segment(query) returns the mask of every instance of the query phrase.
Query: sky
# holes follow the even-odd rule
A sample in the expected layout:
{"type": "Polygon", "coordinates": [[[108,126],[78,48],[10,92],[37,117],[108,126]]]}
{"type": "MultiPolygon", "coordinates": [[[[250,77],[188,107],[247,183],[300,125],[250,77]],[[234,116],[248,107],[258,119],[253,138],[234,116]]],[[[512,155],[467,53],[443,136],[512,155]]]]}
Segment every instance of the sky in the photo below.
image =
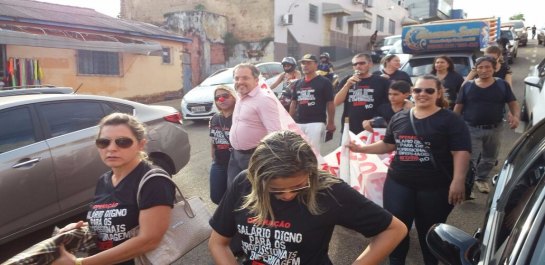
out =
{"type": "MultiPolygon", "coordinates": [[[[545,22],[543,8],[539,4],[540,0],[454,0],[453,8],[458,9],[464,9],[468,16],[470,18],[493,17],[491,16],[501,17],[501,21],[506,21],[509,17],[519,13],[525,14],[526,26],[531,26],[535,24],[538,27],[545,26],[545,22]]],[[[91,8],[97,11],[116,18],[120,11],[120,0],[40,0],[38,1],[69,5],[78,6],[91,8]]]]}
{"type": "Polygon", "coordinates": [[[525,15],[526,26],[533,26],[534,24],[538,27],[545,26],[545,21],[543,9],[543,2],[540,0],[453,0],[453,9],[464,9],[468,16],[468,18],[501,17],[501,21],[506,21],[512,16],[521,13],[525,15]]]}
{"type": "Polygon", "coordinates": [[[99,12],[116,18],[120,11],[120,0],[36,0],[42,2],[46,2],[58,4],[75,6],[91,8],[99,12]]]}

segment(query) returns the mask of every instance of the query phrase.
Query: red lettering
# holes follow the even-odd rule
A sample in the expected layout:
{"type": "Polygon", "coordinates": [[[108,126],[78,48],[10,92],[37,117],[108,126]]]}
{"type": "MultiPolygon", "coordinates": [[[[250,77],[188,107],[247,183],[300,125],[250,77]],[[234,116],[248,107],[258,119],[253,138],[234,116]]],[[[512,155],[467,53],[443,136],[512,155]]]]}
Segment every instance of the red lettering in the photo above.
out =
{"type": "Polygon", "coordinates": [[[366,102],[360,101],[354,101],[353,104],[353,106],[365,106],[366,104],[366,102]]]}

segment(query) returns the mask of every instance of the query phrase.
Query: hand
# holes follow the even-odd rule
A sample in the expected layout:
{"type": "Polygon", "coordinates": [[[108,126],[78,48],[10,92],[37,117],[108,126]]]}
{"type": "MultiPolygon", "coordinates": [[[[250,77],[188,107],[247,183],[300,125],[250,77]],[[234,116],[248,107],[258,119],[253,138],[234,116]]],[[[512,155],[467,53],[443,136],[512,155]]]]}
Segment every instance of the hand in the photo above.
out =
{"type": "Polygon", "coordinates": [[[83,221],[79,221],[76,223],[71,223],[62,228],[58,231],[58,234],[60,234],[71,230],[80,228],[88,225],[88,223],[83,221]]]}
{"type": "Polygon", "coordinates": [[[336,126],[335,126],[334,122],[328,122],[326,125],[326,131],[330,132],[334,132],[336,130],[336,126]]]}
{"type": "Polygon", "coordinates": [[[509,112],[508,115],[508,122],[511,129],[516,129],[518,127],[519,123],[520,122],[518,117],[513,115],[509,112]]]}
{"type": "Polygon", "coordinates": [[[362,153],[363,151],[363,150],[362,146],[356,144],[355,141],[356,140],[352,140],[348,145],[345,146],[347,147],[353,152],[357,152],[362,153]]]}
{"type": "Polygon", "coordinates": [[[347,80],[347,84],[351,86],[354,86],[352,85],[356,84],[361,81],[361,80],[357,74],[355,74],[347,80]]]}
{"type": "Polygon", "coordinates": [[[364,120],[362,123],[363,128],[367,131],[372,132],[374,132],[372,125],[372,120],[364,120]]]}
{"type": "Polygon", "coordinates": [[[62,243],[59,247],[60,257],[55,260],[52,263],[52,265],[74,265],[75,263],[76,257],[72,254],[68,252],[63,244],[62,243]]]}
{"type": "Polygon", "coordinates": [[[458,205],[462,203],[465,199],[465,186],[463,181],[457,181],[453,180],[451,183],[449,190],[449,194],[448,198],[449,204],[454,205],[458,205]]]}

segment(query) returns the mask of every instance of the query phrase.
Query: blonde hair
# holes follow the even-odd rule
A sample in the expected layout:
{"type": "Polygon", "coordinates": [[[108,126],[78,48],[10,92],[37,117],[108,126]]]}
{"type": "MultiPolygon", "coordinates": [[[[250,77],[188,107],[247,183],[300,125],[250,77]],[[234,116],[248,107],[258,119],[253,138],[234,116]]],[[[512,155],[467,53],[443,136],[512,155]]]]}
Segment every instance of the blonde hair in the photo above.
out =
{"type": "Polygon", "coordinates": [[[250,159],[247,176],[252,188],[251,193],[244,197],[243,203],[240,209],[248,209],[252,217],[256,224],[261,225],[269,221],[274,222],[275,217],[271,205],[269,190],[269,184],[271,180],[278,178],[288,178],[302,172],[309,174],[309,188],[299,192],[296,199],[306,206],[310,213],[314,215],[319,215],[324,211],[318,206],[317,197],[319,192],[329,188],[334,184],[341,182],[339,179],[323,171],[318,170],[317,159],[310,146],[299,134],[286,130],[272,133],[263,138],[250,159]]]}
{"type": "MultiPolygon", "coordinates": [[[[214,98],[215,96],[217,91],[219,90],[223,90],[230,94],[234,99],[236,105],[237,98],[236,94],[234,90],[228,86],[224,85],[220,85],[216,87],[214,91],[214,98]]],[[[214,99],[214,103],[216,107],[216,108],[223,116],[223,110],[221,110],[218,106],[217,101],[214,99]]],[[[234,105],[233,106],[234,108],[234,105]]]]}
{"type": "MultiPolygon", "coordinates": [[[[123,125],[129,128],[135,138],[139,142],[146,139],[146,129],[143,123],[137,120],[134,116],[123,113],[112,113],[102,118],[98,125],[99,125],[99,132],[96,139],[100,138],[102,130],[105,126],[110,126],[123,125]]],[[[140,151],[140,157],[142,160],[149,161],[147,153],[144,151],[140,151]]]]}

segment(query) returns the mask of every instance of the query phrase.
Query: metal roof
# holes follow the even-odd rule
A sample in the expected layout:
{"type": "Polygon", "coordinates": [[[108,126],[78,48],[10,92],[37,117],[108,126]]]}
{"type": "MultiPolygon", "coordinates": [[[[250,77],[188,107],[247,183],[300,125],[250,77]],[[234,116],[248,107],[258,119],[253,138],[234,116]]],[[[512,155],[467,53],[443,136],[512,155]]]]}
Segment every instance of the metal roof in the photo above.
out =
{"type": "Polygon", "coordinates": [[[146,23],[115,18],[106,15],[89,8],[86,8],[48,3],[30,0],[0,0],[0,21],[4,21],[26,23],[47,26],[63,27],[90,30],[135,36],[154,38],[188,43],[192,40],[154,25],[146,23]]]}

